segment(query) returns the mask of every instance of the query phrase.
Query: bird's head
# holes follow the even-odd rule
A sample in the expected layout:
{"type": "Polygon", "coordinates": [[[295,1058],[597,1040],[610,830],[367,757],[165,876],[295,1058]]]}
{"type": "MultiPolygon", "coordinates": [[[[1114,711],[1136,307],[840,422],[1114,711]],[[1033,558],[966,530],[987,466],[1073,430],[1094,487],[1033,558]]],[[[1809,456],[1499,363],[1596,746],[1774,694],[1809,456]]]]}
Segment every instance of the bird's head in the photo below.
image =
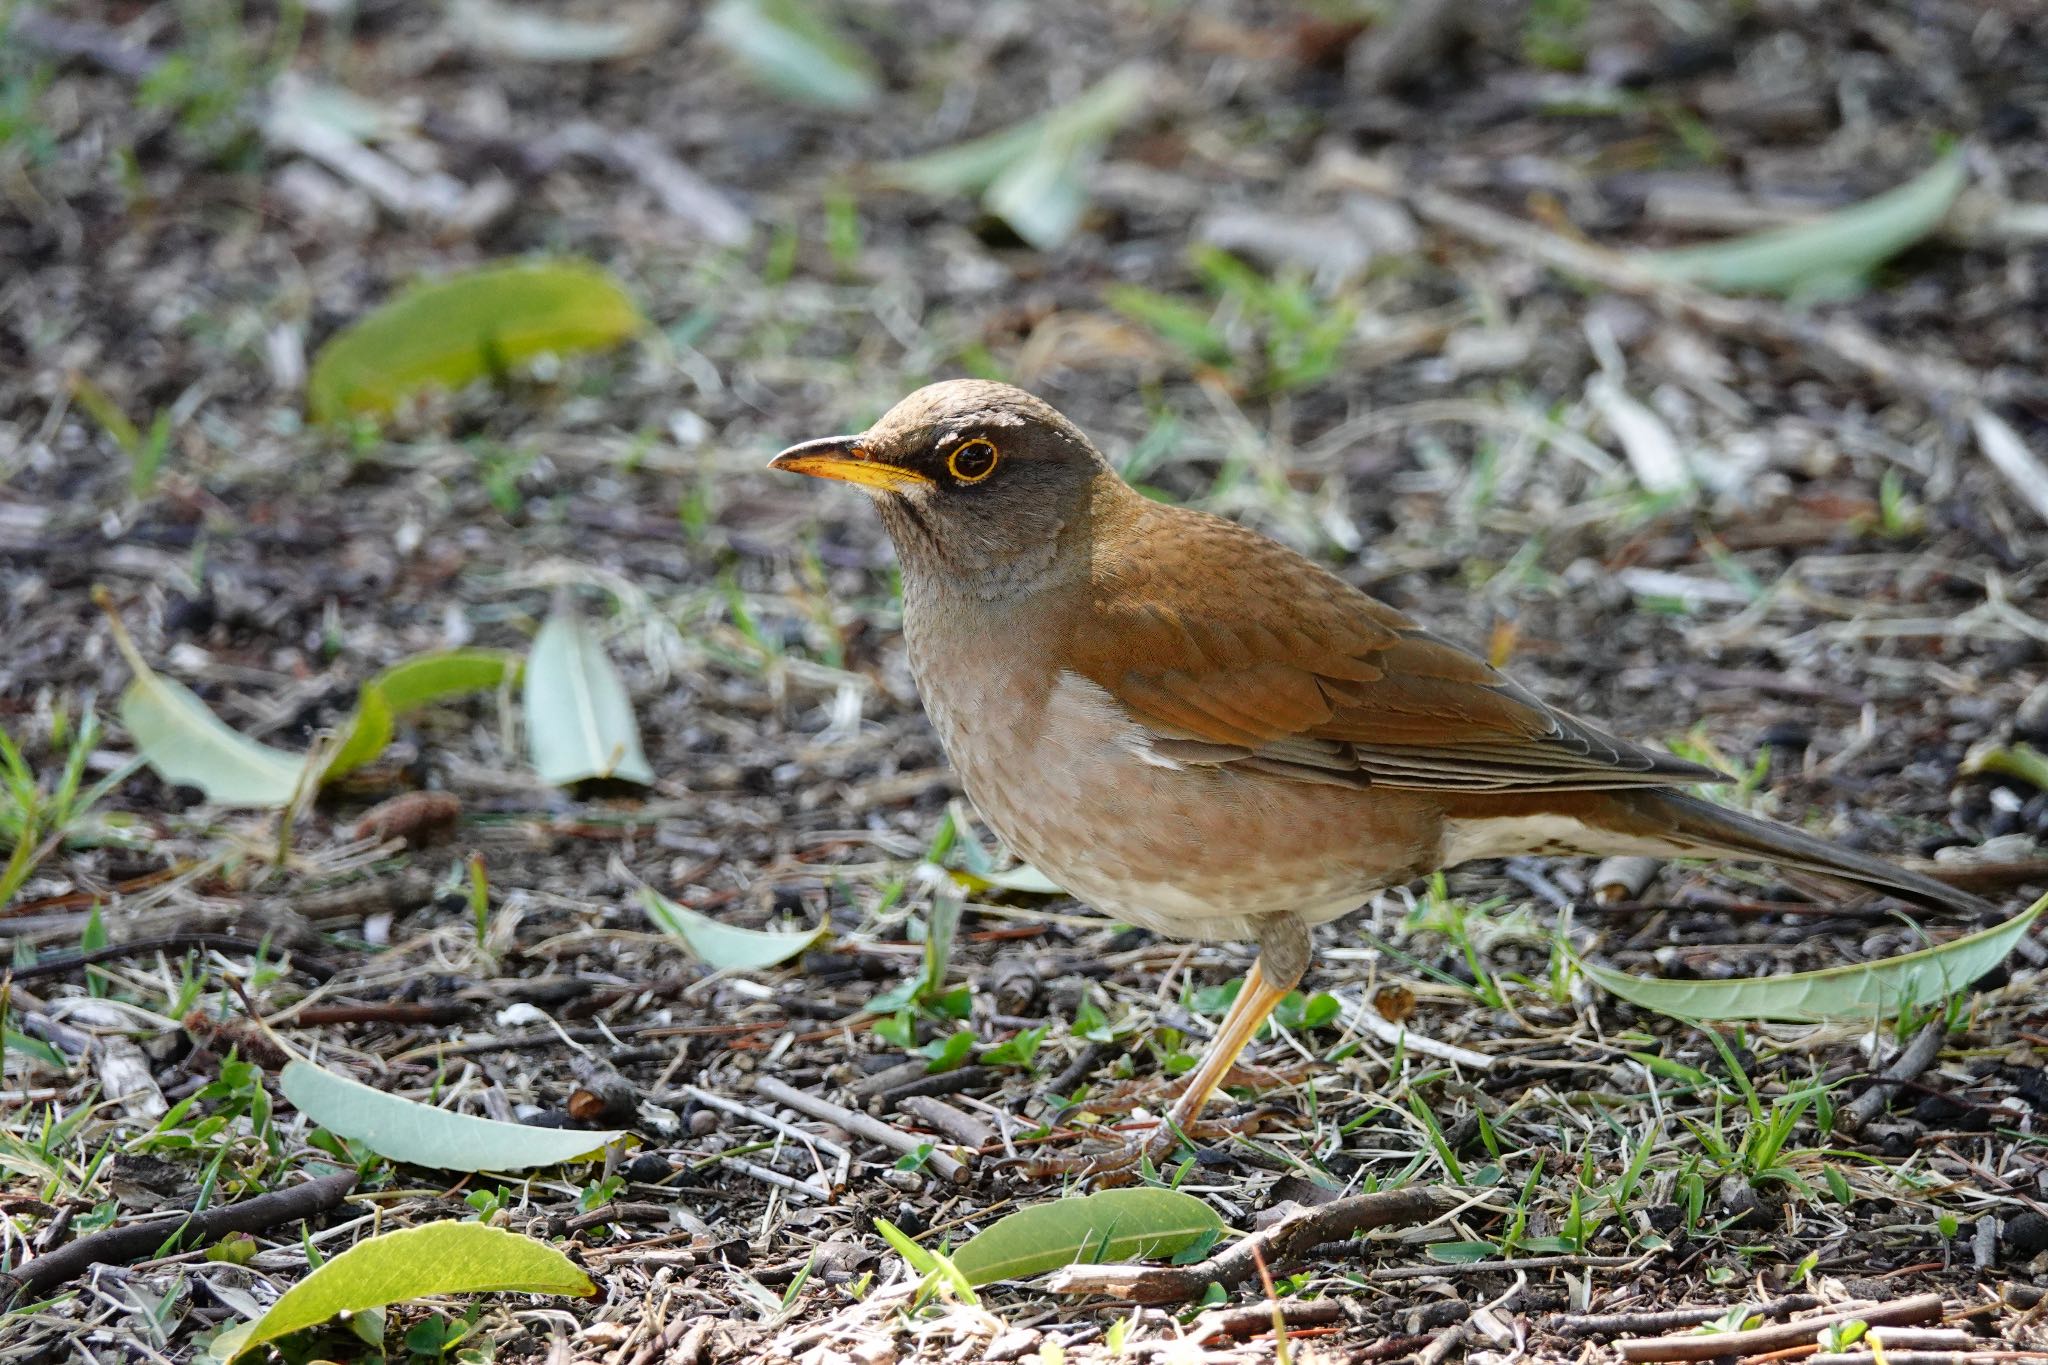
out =
{"type": "Polygon", "coordinates": [[[1084,527],[1094,501],[1128,492],[1089,440],[1052,406],[1014,386],[979,380],[956,380],[925,386],[901,400],[864,433],[808,441],[777,454],[769,467],[856,484],[875,499],[908,574],[938,573],[981,591],[1028,587],[1053,568],[1062,541],[1084,527]]]}

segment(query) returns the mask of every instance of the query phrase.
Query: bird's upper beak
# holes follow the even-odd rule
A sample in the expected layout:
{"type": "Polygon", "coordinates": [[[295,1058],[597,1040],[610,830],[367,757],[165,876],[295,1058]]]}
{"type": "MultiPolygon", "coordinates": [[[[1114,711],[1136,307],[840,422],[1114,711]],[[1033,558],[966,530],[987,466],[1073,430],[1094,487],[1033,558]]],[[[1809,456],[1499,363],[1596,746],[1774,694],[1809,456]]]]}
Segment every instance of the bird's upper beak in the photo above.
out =
{"type": "Polygon", "coordinates": [[[812,440],[786,449],[770,461],[770,468],[852,483],[866,487],[895,491],[917,486],[930,486],[933,481],[919,472],[877,459],[861,446],[857,436],[836,436],[812,440]]]}

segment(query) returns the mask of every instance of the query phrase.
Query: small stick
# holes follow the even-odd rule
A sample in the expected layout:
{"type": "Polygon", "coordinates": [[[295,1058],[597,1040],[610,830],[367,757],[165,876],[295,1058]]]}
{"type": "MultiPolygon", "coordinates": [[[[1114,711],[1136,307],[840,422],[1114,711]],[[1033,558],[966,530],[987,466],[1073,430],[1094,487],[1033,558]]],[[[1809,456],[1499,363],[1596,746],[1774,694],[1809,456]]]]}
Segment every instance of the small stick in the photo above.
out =
{"type": "Polygon", "coordinates": [[[899,1101],[897,1107],[900,1112],[937,1131],[959,1145],[976,1150],[994,1146],[997,1140],[994,1130],[981,1120],[934,1097],[923,1095],[911,1095],[899,1101]]]}
{"type": "Polygon", "coordinates": [[[267,950],[288,961],[290,965],[314,980],[326,980],[335,975],[337,968],[327,962],[280,946],[237,935],[203,932],[159,935],[106,945],[95,949],[57,954],[11,969],[15,981],[28,981],[60,976],[100,963],[159,952],[174,953],[192,950],[254,953],[267,950]]]}
{"type": "Polygon", "coordinates": [[[1807,1343],[1822,1329],[1859,1319],[1874,1326],[1917,1323],[1940,1318],[1943,1302],[1940,1294],[1928,1293],[1860,1308],[1838,1311],[1742,1331],[1723,1333],[1699,1333],[1651,1338],[1624,1339],[1617,1344],[1623,1359],[1630,1362],[1700,1361],[1729,1356],[1749,1356],[1807,1343]]]}
{"type": "Polygon", "coordinates": [[[818,1135],[785,1121],[765,1110],[735,1101],[695,1084],[683,1084],[679,1091],[707,1106],[745,1119],[783,1134],[834,1157],[850,1159],[851,1154],[845,1147],[829,1138],[818,1135]]]}
{"type": "Polygon", "coordinates": [[[1052,1275],[1045,1284],[1054,1293],[1101,1293],[1145,1303],[1179,1302],[1201,1295],[1212,1281],[1229,1288],[1255,1276],[1260,1256],[1270,1266],[1285,1270],[1323,1243],[1375,1228],[1422,1222],[1457,1207],[1464,1197],[1457,1189],[1438,1186],[1419,1186],[1352,1196],[1299,1212],[1201,1262],[1184,1266],[1070,1266],[1052,1275]]]}
{"type": "MultiPolygon", "coordinates": [[[[1604,1314],[1566,1314],[1553,1317],[1545,1324],[1548,1330],[1566,1337],[1633,1335],[1640,1336],[1694,1326],[1722,1317],[1728,1310],[1725,1305],[1685,1306],[1668,1309],[1604,1314]]],[[[1780,1318],[1790,1313],[1809,1311],[1820,1306],[1820,1300],[1814,1295],[1798,1294],[1783,1297],[1755,1306],[1743,1305],[1744,1317],[1780,1318]]]]}
{"type": "Polygon", "coordinates": [[[1979,1351],[1886,1351],[1881,1358],[1873,1352],[1819,1353],[1806,1357],[1801,1365],[1993,1365],[1997,1362],[2048,1359],[2048,1350],[1999,1350],[1987,1349],[1979,1351]]]}
{"type": "Polygon", "coordinates": [[[743,1158],[733,1157],[720,1157],[717,1164],[735,1169],[767,1184],[827,1202],[832,1198],[831,1191],[823,1187],[743,1158]]]}
{"type": "Polygon", "coordinates": [[[180,1213],[99,1231],[39,1257],[10,1272],[0,1273],[0,1285],[13,1284],[12,1301],[38,1297],[98,1264],[125,1263],[156,1255],[169,1241],[188,1248],[236,1232],[251,1233],[311,1218],[337,1206],[354,1188],[357,1174],[352,1170],[321,1177],[243,1201],[194,1214],[180,1213]]]}
{"type": "MultiPolygon", "coordinates": [[[[916,1136],[869,1116],[788,1085],[772,1077],[757,1074],[753,1081],[753,1089],[763,1097],[816,1119],[833,1124],[850,1133],[903,1155],[913,1154],[923,1144],[916,1136]]],[[[926,1166],[942,1179],[957,1183],[967,1179],[967,1169],[960,1160],[935,1149],[929,1155],[926,1166]]]]}
{"type": "Polygon", "coordinates": [[[1559,1254],[1472,1262],[1388,1267],[1373,1271],[1370,1278],[1378,1281],[1436,1277],[1454,1274],[1565,1268],[1587,1268],[1608,1269],[1639,1265],[1646,1259],[1641,1256],[1610,1256],[1559,1254]]]}
{"type": "Polygon", "coordinates": [[[1252,1337],[1272,1331],[1276,1312],[1289,1330],[1328,1326],[1352,1321],[1352,1314],[1346,1300],[1337,1297],[1308,1300],[1263,1301],[1256,1304],[1209,1310],[1198,1316],[1188,1331],[1188,1339],[1200,1344],[1232,1339],[1252,1337]]]}
{"type": "Polygon", "coordinates": [[[1885,1107],[1902,1084],[1917,1078],[1934,1063],[1947,1036],[1946,1018],[1938,1016],[1932,1019],[1871,1086],[1839,1109],[1836,1118],[1836,1129],[1853,1135],[1869,1124],[1885,1107]]]}

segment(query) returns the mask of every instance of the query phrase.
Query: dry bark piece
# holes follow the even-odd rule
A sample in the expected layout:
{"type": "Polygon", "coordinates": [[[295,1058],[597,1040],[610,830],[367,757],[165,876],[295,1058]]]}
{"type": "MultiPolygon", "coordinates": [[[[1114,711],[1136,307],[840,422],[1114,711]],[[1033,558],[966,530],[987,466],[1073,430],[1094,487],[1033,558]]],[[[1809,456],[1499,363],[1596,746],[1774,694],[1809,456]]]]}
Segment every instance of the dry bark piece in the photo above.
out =
{"type": "Polygon", "coordinates": [[[422,847],[448,833],[460,819],[462,808],[460,799],[450,792],[415,791],[400,794],[371,807],[357,822],[353,830],[354,838],[378,840],[399,839],[414,847],[422,847]]]}

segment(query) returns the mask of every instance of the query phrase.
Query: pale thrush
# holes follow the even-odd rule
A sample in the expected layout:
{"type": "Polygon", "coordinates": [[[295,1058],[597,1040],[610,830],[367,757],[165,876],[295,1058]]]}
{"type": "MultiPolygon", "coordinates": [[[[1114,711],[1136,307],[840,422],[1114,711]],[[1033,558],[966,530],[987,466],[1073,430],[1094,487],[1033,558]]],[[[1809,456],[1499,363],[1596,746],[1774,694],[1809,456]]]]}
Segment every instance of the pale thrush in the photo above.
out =
{"type": "Polygon", "coordinates": [[[907,396],[865,433],[810,441],[775,456],[774,468],[854,483],[872,495],[902,563],[904,637],[923,703],[971,801],[1012,849],[1076,897],[1114,918],[1181,939],[1254,939],[1259,957],[1149,1150],[1160,1156],[1192,1124],[1263,1020],[1302,975],[1311,951],[1310,927],[1350,912],[1374,892],[1474,858],[1562,854],[1759,858],[1938,907],[1983,911],[1982,903],[1931,878],[1683,793],[1682,785],[1725,780],[1724,773],[1616,737],[1546,704],[1484,661],[1268,538],[1215,516],[1146,499],[1125,483],[1082,432],[1044,401],[1006,384],[963,380],[930,385],[907,396]]]}

